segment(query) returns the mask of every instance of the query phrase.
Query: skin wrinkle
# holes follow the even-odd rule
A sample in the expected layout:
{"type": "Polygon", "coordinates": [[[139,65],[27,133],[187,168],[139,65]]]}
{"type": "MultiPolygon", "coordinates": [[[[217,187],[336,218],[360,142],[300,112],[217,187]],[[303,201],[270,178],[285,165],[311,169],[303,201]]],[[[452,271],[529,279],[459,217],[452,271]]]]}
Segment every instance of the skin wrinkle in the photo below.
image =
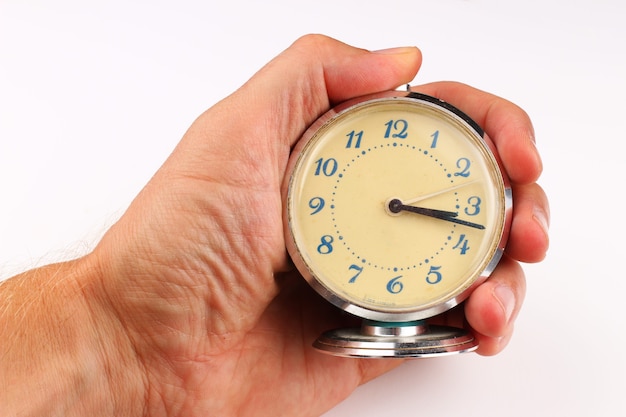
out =
{"type": "MultiPolygon", "coordinates": [[[[242,271],[231,271],[230,266],[226,267],[219,261],[224,258],[229,259],[238,251],[239,244],[229,245],[217,245],[223,252],[218,253],[212,252],[206,254],[199,264],[204,266],[211,265],[213,270],[212,276],[222,276],[221,280],[211,280],[207,283],[213,283],[218,282],[223,285],[219,287],[212,287],[209,292],[212,301],[209,301],[209,305],[215,308],[213,312],[213,325],[209,332],[215,334],[219,337],[223,332],[223,330],[216,331],[215,321],[216,317],[216,312],[224,311],[228,311],[226,307],[219,305],[219,301],[232,300],[232,295],[242,293],[244,291],[232,291],[232,288],[241,288],[241,281],[237,280],[237,276],[246,276],[242,271]],[[232,287],[224,286],[223,284],[231,285],[232,287]],[[228,292],[230,296],[226,296],[228,292]]],[[[187,276],[194,276],[199,274],[203,274],[203,267],[199,266],[197,271],[193,271],[195,267],[188,266],[184,268],[187,276]]],[[[228,324],[217,326],[217,328],[222,329],[228,328],[228,324]]],[[[216,245],[208,245],[207,247],[215,247],[216,245]]],[[[254,287],[248,289],[249,293],[254,287]]],[[[241,257],[240,253],[235,257],[241,257]]],[[[229,229],[228,225],[223,228],[229,229]]],[[[245,248],[240,251],[245,252],[245,248]]],[[[178,270],[172,272],[181,272],[178,270]]],[[[166,294],[171,291],[165,291],[166,294]]]]}
{"type": "MultiPolygon", "coordinates": [[[[223,245],[221,249],[222,253],[217,253],[213,260],[218,265],[214,265],[212,275],[221,277],[218,281],[222,286],[222,292],[217,297],[223,301],[229,301],[234,305],[244,305],[246,300],[250,298],[268,298],[277,291],[273,278],[271,264],[263,269],[267,270],[259,277],[251,271],[268,261],[264,259],[257,259],[253,250],[247,244],[252,240],[259,246],[266,238],[257,234],[251,238],[246,231],[240,231],[241,235],[231,236],[227,245],[223,245]],[[219,258],[239,259],[243,261],[226,267],[220,272],[215,272],[219,266],[219,258]],[[238,241],[233,242],[234,237],[238,237],[238,241]]],[[[264,246],[271,248],[273,244],[270,239],[264,246]]],[[[229,311],[218,307],[216,311],[229,311]]]]}
{"type": "MultiPolygon", "coordinates": [[[[196,265],[188,265],[182,269],[177,269],[171,272],[173,274],[180,274],[184,269],[186,277],[191,277],[206,274],[205,268],[212,265],[213,271],[212,276],[221,276],[222,280],[211,280],[206,283],[191,284],[201,289],[207,284],[220,282],[220,287],[213,287],[207,292],[212,295],[211,299],[224,300],[230,299],[226,295],[230,290],[222,284],[235,285],[235,289],[240,286],[240,282],[237,281],[236,277],[229,268],[224,266],[219,260],[225,257],[231,258],[232,254],[226,253],[222,253],[208,252],[196,265]]],[[[214,301],[210,301],[208,306],[217,307],[216,312],[223,311],[221,306],[216,306],[214,301]]],[[[216,331],[215,326],[216,322],[213,321],[213,329],[208,331],[220,334],[224,331],[216,331]]],[[[187,278],[188,283],[184,284],[185,288],[196,279],[193,278],[187,278]]],[[[163,295],[171,298],[171,290],[165,290],[163,295]]],[[[223,245],[219,245],[221,250],[228,251],[233,249],[228,248],[223,245]]],[[[223,329],[229,328],[227,323],[216,327],[223,329]]],[[[241,291],[230,291],[231,294],[236,294],[241,291]]],[[[212,316],[213,320],[217,318],[215,312],[212,316]]],[[[206,311],[204,316],[207,316],[206,311]]],[[[206,246],[211,247],[212,245],[206,246]]]]}
{"type": "MultiPolygon", "coordinates": [[[[230,239],[226,240],[220,239],[218,241],[223,243],[215,244],[209,236],[226,236],[225,231],[234,229],[231,227],[237,224],[238,220],[235,213],[227,210],[225,214],[219,214],[213,217],[222,221],[213,221],[210,227],[215,230],[200,231],[203,229],[197,228],[199,235],[185,238],[191,242],[200,241],[206,241],[202,246],[209,248],[214,248],[212,251],[206,252],[199,261],[197,271],[195,266],[191,265],[184,267],[188,276],[194,276],[207,273],[203,270],[207,265],[211,265],[214,272],[209,275],[214,276],[220,276],[224,279],[220,283],[226,283],[230,285],[242,283],[237,278],[237,276],[246,276],[245,269],[251,269],[257,260],[252,259],[249,265],[246,265],[238,270],[233,274],[229,271],[230,265],[224,265],[220,260],[235,258],[245,259],[244,253],[255,253],[248,248],[244,246],[246,240],[245,229],[239,232],[240,239],[235,242],[232,238],[237,236],[237,233],[229,232],[230,239]],[[220,252],[215,252],[215,248],[219,248],[220,252]]],[[[222,207],[215,208],[211,207],[195,209],[198,213],[216,212],[220,210],[224,211],[222,207]]],[[[255,237],[256,244],[264,237],[257,234],[255,237]]],[[[259,229],[250,225],[250,229],[259,229]]],[[[148,254],[148,259],[152,256],[148,254]]],[[[211,280],[215,282],[220,280],[211,280]]],[[[222,294],[228,291],[226,289],[222,294]]],[[[219,296],[223,298],[227,297],[219,296]]]]}
{"type": "Polygon", "coordinates": [[[151,388],[151,392],[147,394],[148,398],[148,408],[154,411],[155,407],[161,407],[167,411],[167,415],[187,415],[193,410],[188,410],[189,393],[197,392],[196,387],[201,385],[201,381],[196,380],[188,377],[193,374],[202,375],[203,380],[212,377],[211,372],[196,372],[199,364],[204,368],[209,360],[202,361],[182,359],[177,360],[171,360],[167,362],[155,361],[152,365],[154,371],[149,373],[150,385],[153,387],[161,387],[161,389],[151,388]],[[167,402],[163,398],[180,398],[180,400],[173,404],[167,402]],[[162,383],[164,374],[171,376],[167,380],[174,381],[164,385],[162,383]]]}
{"type": "MultiPolygon", "coordinates": [[[[120,381],[119,375],[115,371],[124,358],[124,374],[128,370],[130,375],[131,364],[141,369],[137,376],[141,381],[140,386],[146,387],[148,370],[133,342],[128,328],[124,328],[125,322],[121,319],[119,311],[113,308],[114,304],[108,293],[95,291],[93,281],[88,285],[86,281],[76,279],[77,287],[85,300],[93,300],[97,302],[84,303],[86,311],[92,324],[92,328],[101,336],[93,338],[101,355],[104,370],[107,375],[106,382],[111,393],[120,381]],[[121,345],[127,347],[126,354],[130,351],[130,355],[122,356],[121,352],[118,354],[119,358],[109,356],[108,352],[110,352],[113,345],[119,350],[121,345]],[[125,331],[115,333],[115,339],[107,337],[104,330],[123,328],[125,331]],[[106,313],[114,312],[114,314],[106,314],[106,320],[107,326],[100,326],[98,319],[106,313]]],[[[126,405],[116,398],[112,398],[111,407],[115,415],[118,410],[124,409],[127,413],[126,405]]],[[[89,266],[91,274],[95,276],[101,275],[101,264],[89,266]]]]}
{"type": "MultiPolygon", "coordinates": [[[[280,91],[284,99],[276,100],[283,105],[272,112],[272,123],[267,126],[278,126],[277,132],[281,132],[280,140],[288,146],[282,146],[284,162],[281,167],[285,167],[290,153],[284,151],[293,146],[313,121],[331,107],[328,95],[325,69],[319,59],[319,45],[316,45],[314,54],[305,48],[301,53],[301,59],[303,63],[313,62],[314,66],[305,72],[298,71],[297,84],[294,88],[286,89],[269,85],[266,90],[280,91]],[[302,92],[317,90],[316,86],[322,84],[327,89],[317,94],[302,94],[302,92]],[[324,80],[321,84],[319,80],[324,80]],[[275,123],[276,119],[280,123],[275,123]]],[[[285,173],[283,169],[278,170],[281,185],[285,173]]],[[[264,69],[268,72],[271,68],[271,64],[264,69]]],[[[272,128],[270,134],[277,129],[272,128]]]]}
{"type": "MultiPolygon", "coordinates": [[[[29,379],[35,390],[44,390],[49,399],[55,399],[67,390],[70,394],[65,397],[67,407],[89,401],[87,387],[102,383],[102,379],[95,370],[99,368],[97,364],[97,355],[91,356],[83,354],[88,350],[87,345],[94,339],[92,334],[81,334],[74,323],[84,324],[87,317],[81,309],[81,298],[76,296],[81,290],[74,282],[73,274],[68,269],[68,263],[59,263],[42,268],[25,280],[12,280],[1,289],[12,293],[21,305],[13,311],[20,315],[5,315],[11,310],[5,310],[1,323],[12,323],[15,332],[1,335],[4,340],[12,340],[2,359],[13,363],[19,370],[19,361],[10,358],[20,356],[22,351],[27,351],[35,345],[39,347],[39,354],[27,358],[27,367],[30,371],[29,375],[36,375],[40,369],[48,367],[52,364],[59,375],[66,375],[66,379],[58,381],[52,388],[46,385],[54,380],[55,375],[48,375],[44,378],[35,380],[29,379]],[[53,309],[57,298],[63,299],[63,308],[53,309]],[[75,360],[82,357],[80,369],[76,369],[75,360]],[[26,283],[30,288],[26,292],[26,283]],[[19,326],[15,325],[19,319],[19,326]]],[[[50,411],[47,401],[37,403],[37,398],[33,398],[31,407],[39,407],[39,412],[48,415],[62,415],[63,410],[50,411]]],[[[9,395],[19,395],[19,392],[13,392],[9,395]]],[[[89,330],[90,326],[80,326],[89,330]]]]}

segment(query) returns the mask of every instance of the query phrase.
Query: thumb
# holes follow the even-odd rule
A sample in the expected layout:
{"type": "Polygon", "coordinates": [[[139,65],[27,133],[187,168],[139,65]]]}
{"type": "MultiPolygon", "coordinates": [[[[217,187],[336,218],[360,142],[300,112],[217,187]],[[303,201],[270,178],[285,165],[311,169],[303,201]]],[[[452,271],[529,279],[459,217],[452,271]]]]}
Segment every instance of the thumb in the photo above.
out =
{"type": "Polygon", "coordinates": [[[272,78],[274,83],[266,85],[270,91],[280,83],[296,82],[301,88],[302,93],[309,93],[328,98],[332,104],[358,96],[394,88],[413,79],[421,64],[421,52],[415,47],[401,47],[372,52],[364,49],[356,48],[331,38],[321,35],[306,35],[295,42],[286,50],[257,73],[257,77],[263,77],[268,83],[272,78]],[[272,70],[276,70],[277,74],[272,74],[272,70]]]}
{"type": "Polygon", "coordinates": [[[392,89],[413,80],[421,64],[421,53],[417,47],[402,47],[373,52],[353,47],[323,35],[306,35],[298,40],[263,68],[238,92],[238,96],[249,95],[273,102],[273,108],[268,108],[266,101],[259,103],[275,115],[283,116],[285,138],[293,145],[305,128],[333,105],[354,97],[392,89]]]}

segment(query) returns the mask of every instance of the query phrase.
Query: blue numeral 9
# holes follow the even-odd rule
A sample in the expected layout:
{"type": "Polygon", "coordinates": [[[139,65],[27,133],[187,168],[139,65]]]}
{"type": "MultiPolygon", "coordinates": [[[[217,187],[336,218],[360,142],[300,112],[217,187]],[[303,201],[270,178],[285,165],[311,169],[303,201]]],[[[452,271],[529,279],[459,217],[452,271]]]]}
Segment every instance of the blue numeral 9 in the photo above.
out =
{"type": "Polygon", "coordinates": [[[325,202],[323,198],[319,197],[313,197],[309,202],[309,207],[314,210],[309,214],[313,215],[319,212],[324,208],[325,204],[325,202]]]}

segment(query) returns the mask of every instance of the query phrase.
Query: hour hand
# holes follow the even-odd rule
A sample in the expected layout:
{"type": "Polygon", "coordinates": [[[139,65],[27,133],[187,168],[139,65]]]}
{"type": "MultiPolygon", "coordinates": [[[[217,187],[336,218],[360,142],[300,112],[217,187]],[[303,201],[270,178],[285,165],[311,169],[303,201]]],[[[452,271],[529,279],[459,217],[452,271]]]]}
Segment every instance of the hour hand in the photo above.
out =
{"type": "Polygon", "coordinates": [[[389,211],[393,213],[399,213],[402,211],[407,211],[432,217],[439,218],[444,218],[457,217],[458,213],[454,212],[434,209],[408,205],[403,204],[401,200],[397,199],[391,199],[388,204],[389,211]]]}

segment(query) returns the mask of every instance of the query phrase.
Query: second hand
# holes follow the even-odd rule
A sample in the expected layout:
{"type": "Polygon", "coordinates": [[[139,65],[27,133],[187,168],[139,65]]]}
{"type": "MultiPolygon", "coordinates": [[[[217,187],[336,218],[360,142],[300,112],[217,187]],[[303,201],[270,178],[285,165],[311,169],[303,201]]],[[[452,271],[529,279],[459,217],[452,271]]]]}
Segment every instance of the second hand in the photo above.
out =
{"type": "Polygon", "coordinates": [[[436,196],[442,194],[456,190],[472,184],[478,181],[475,180],[461,184],[448,188],[431,193],[419,196],[409,200],[403,200],[403,204],[410,205],[436,196]]]}

